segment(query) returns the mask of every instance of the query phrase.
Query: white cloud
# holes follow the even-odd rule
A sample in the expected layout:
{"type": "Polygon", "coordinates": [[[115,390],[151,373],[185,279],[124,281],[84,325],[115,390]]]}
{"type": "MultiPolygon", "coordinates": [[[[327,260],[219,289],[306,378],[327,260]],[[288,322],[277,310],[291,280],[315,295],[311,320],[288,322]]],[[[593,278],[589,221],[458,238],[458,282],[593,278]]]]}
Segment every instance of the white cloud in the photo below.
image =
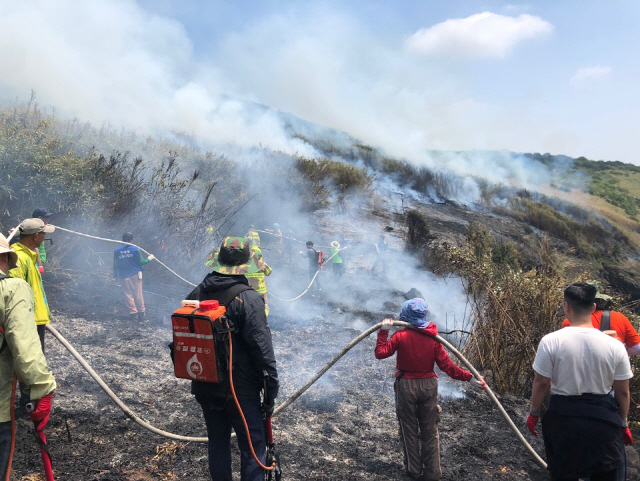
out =
{"type": "Polygon", "coordinates": [[[460,19],[451,19],[428,28],[420,29],[405,41],[405,48],[414,52],[434,56],[444,56],[458,58],[503,58],[507,56],[522,42],[526,40],[545,36],[552,32],[553,26],[548,22],[536,16],[525,14],[514,17],[497,14],[488,11],[460,19]]]}
{"type": "Polygon", "coordinates": [[[587,67],[578,69],[575,75],[571,78],[570,82],[572,86],[576,87],[582,85],[587,82],[599,79],[610,76],[612,72],[611,68],[607,66],[595,66],[593,67],[587,67]]]}

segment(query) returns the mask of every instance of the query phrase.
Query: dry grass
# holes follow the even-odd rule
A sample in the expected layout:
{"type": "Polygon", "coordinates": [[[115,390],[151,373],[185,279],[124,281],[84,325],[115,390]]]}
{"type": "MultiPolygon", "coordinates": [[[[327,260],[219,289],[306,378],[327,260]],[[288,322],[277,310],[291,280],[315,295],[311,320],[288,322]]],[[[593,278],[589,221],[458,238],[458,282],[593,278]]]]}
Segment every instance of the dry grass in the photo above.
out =
{"type": "Polygon", "coordinates": [[[467,245],[460,247],[448,247],[445,256],[454,272],[462,277],[466,288],[473,315],[472,333],[468,339],[464,350],[474,364],[492,372],[494,386],[500,391],[522,396],[528,395],[533,378],[532,365],[539,341],[544,335],[557,329],[563,292],[567,281],[552,255],[548,242],[543,240],[539,248],[540,263],[535,269],[523,270],[507,262],[496,263],[495,254],[496,243],[488,232],[480,226],[473,226],[469,232],[467,245]]]}

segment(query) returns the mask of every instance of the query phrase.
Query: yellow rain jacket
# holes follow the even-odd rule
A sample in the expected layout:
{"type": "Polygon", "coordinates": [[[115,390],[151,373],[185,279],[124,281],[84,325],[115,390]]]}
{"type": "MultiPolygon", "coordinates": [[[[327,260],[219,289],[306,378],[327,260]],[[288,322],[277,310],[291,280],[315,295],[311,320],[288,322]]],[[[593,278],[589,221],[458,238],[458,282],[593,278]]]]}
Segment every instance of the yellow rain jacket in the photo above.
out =
{"type": "Polygon", "coordinates": [[[250,231],[247,237],[250,239],[251,245],[251,253],[252,259],[255,263],[259,271],[255,273],[244,274],[246,278],[254,278],[258,279],[258,285],[257,292],[261,294],[267,293],[267,288],[265,276],[269,276],[272,272],[272,268],[264,261],[260,246],[260,238],[258,233],[254,231],[250,231]]]}
{"type": "Polygon", "coordinates": [[[20,381],[25,383],[32,399],[37,400],[50,393],[56,388],[56,383],[52,374],[48,369],[34,322],[34,297],[31,289],[27,283],[20,279],[7,278],[0,280],[0,351],[0,422],[10,422],[10,409],[12,381],[15,372],[20,381]]]}
{"type": "Polygon", "coordinates": [[[27,282],[33,291],[35,302],[35,323],[38,325],[50,324],[50,312],[40,273],[37,266],[37,254],[29,248],[18,242],[12,246],[18,256],[17,267],[9,271],[9,276],[16,278],[21,279],[27,282]]]}

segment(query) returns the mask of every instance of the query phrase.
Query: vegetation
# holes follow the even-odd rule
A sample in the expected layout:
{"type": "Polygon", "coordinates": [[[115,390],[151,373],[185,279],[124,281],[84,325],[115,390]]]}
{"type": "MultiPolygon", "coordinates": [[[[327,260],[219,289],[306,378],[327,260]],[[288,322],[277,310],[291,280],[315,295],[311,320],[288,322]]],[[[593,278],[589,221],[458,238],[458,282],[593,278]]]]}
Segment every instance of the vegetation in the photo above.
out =
{"type": "Polygon", "coordinates": [[[525,197],[520,197],[511,199],[511,209],[519,219],[545,232],[549,235],[567,242],[579,257],[586,258],[596,258],[611,257],[620,252],[619,244],[629,246],[629,240],[622,232],[594,217],[585,211],[573,206],[567,211],[573,215],[565,214],[545,202],[537,202],[525,197]]]}
{"type": "Polygon", "coordinates": [[[326,159],[316,160],[298,156],[295,161],[295,167],[309,185],[310,189],[306,190],[306,196],[303,190],[303,200],[309,209],[316,209],[327,205],[330,195],[335,194],[341,196],[353,192],[363,192],[368,189],[372,181],[366,170],[347,163],[326,159]]]}
{"type": "MultiPolygon", "coordinates": [[[[207,225],[218,227],[224,222],[230,208],[242,201],[244,194],[242,189],[217,188],[217,167],[222,169],[230,162],[226,159],[191,153],[209,162],[206,170],[193,169],[188,175],[182,172],[178,161],[179,155],[176,150],[168,150],[163,157],[145,160],[141,157],[115,151],[104,155],[91,148],[85,152],[76,147],[81,137],[75,136],[75,143],[57,133],[62,127],[52,116],[43,115],[35,105],[28,105],[0,111],[0,150],[1,178],[0,201],[4,208],[0,215],[0,223],[5,231],[30,214],[35,207],[43,205],[56,213],[55,223],[82,225],[82,231],[108,230],[117,229],[113,236],[119,238],[124,230],[135,230],[136,240],[145,245],[163,244],[167,255],[177,255],[183,252],[184,246],[199,238],[207,225]]],[[[88,257],[93,254],[80,239],[72,238],[57,257],[59,261],[64,261],[64,255],[78,257],[83,250],[88,257]]],[[[97,136],[96,130],[82,129],[91,136],[97,136]]],[[[226,186],[240,185],[230,177],[226,186]]],[[[182,162],[182,166],[195,164],[192,157],[189,162],[182,162]]]]}
{"type": "Polygon", "coordinates": [[[460,247],[444,246],[442,255],[444,261],[452,273],[460,276],[464,283],[472,310],[472,334],[468,337],[465,350],[474,364],[492,372],[494,385],[499,391],[524,396],[529,394],[533,377],[532,364],[539,341],[547,333],[557,329],[560,318],[558,310],[561,304],[563,290],[567,283],[552,254],[547,240],[543,240],[539,247],[539,263],[535,268],[523,270],[519,266],[516,246],[497,242],[483,226],[472,225],[469,230],[466,244],[460,247]]]}

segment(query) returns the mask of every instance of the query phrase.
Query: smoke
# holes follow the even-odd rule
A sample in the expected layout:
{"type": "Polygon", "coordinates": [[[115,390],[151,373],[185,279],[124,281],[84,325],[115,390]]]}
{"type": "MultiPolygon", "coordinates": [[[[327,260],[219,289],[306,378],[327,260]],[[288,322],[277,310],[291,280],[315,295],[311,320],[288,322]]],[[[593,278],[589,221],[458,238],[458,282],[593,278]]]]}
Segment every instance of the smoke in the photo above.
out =
{"type": "MultiPolygon", "coordinates": [[[[507,152],[435,153],[434,149],[474,149],[533,145],[509,140],[515,137],[538,138],[539,125],[552,126],[552,120],[518,116],[518,123],[511,122],[507,133],[504,121],[513,114],[473,98],[468,86],[452,65],[420,56],[403,46],[402,38],[381,38],[375,31],[342,9],[311,6],[286,9],[278,14],[264,14],[215,35],[205,56],[182,23],[129,0],[109,2],[14,2],[0,0],[0,100],[25,99],[33,88],[42,104],[53,107],[65,117],[77,117],[97,125],[108,125],[179,142],[188,141],[202,149],[210,149],[239,158],[251,158],[256,148],[317,158],[318,152],[293,134],[326,139],[340,149],[354,143],[342,130],[392,156],[434,169],[506,183],[516,183],[528,188],[552,177],[547,168],[518,158],[507,152]],[[303,122],[284,110],[316,123],[303,122]]],[[[513,45],[552,29],[548,22],[530,16],[510,17],[486,12],[482,15],[495,19],[508,28],[513,45]]],[[[473,180],[460,187],[460,203],[473,203],[479,194],[473,180]]],[[[479,34],[467,31],[465,41],[472,44],[479,34]]],[[[540,140],[535,150],[551,148],[540,140]]],[[[472,24],[473,16],[459,22],[472,24]]]]}

